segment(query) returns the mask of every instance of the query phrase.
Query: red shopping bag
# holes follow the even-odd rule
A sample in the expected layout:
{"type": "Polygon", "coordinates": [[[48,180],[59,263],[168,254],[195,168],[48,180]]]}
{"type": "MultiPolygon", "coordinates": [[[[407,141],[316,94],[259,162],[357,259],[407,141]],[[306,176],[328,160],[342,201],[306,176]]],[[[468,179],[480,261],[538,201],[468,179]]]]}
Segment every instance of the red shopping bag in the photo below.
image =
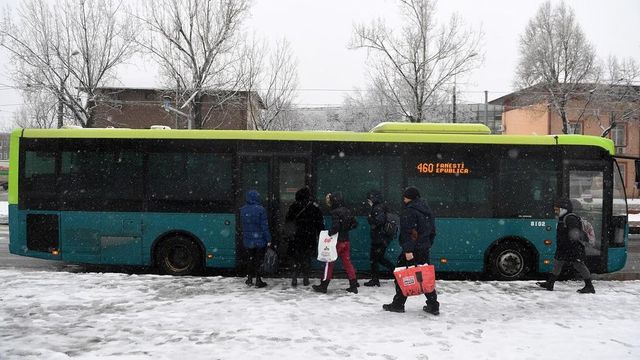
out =
{"type": "Polygon", "coordinates": [[[396,268],[394,271],[395,278],[404,296],[410,296],[419,295],[431,292],[435,290],[435,269],[433,265],[424,264],[422,265],[396,268]]]}

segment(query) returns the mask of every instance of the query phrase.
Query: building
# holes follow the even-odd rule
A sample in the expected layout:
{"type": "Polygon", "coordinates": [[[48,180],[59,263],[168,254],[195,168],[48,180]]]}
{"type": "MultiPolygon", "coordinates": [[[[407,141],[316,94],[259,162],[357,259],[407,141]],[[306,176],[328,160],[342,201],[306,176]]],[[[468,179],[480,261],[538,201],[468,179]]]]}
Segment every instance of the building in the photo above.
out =
{"type": "MultiPolygon", "coordinates": [[[[617,154],[630,157],[640,157],[640,86],[612,86],[606,87],[608,92],[601,96],[597,102],[590,96],[596,88],[594,84],[584,84],[584,91],[577,90],[577,95],[570,99],[566,107],[569,124],[569,133],[599,136],[615,121],[616,125],[606,136],[614,141],[617,154]]],[[[541,91],[534,86],[520,91],[508,94],[490,102],[495,105],[502,105],[504,109],[502,116],[502,130],[505,135],[546,134],[562,134],[562,120],[558,113],[548,104],[541,91]]],[[[625,183],[628,198],[640,198],[640,191],[635,181],[636,171],[634,161],[630,159],[618,159],[625,183]]]]}
{"type": "MultiPolygon", "coordinates": [[[[187,107],[181,108],[182,104],[176,104],[175,90],[168,89],[103,87],[98,89],[95,127],[140,128],[149,128],[154,125],[162,125],[177,129],[188,129],[187,107]],[[178,111],[172,112],[165,110],[165,103],[178,111]]],[[[203,116],[207,119],[203,126],[204,129],[253,129],[251,118],[258,111],[265,108],[256,92],[236,91],[210,91],[203,98],[203,116]]]]}

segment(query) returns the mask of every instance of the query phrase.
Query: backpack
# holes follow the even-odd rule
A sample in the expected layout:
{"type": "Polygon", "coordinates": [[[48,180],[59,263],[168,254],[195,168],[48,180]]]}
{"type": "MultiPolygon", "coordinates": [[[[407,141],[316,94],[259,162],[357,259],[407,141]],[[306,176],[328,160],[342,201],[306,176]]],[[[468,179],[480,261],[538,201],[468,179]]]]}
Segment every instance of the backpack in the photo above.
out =
{"type": "Polygon", "coordinates": [[[582,231],[585,239],[591,247],[595,247],[596,243],[596,238],[595,231],[591,223],[588,221],[584,219],[573,213],[571,213],[566,215],[571,215],[576,216],[580,220],[581,226],[582,231]]]}
{"type": "Polygon", "coordinates": [[[383,226],[383,231],[384,235],[390,238],[395,238],[396,235],[398,231],[400,222],[400,217],[396,214],[391,212],[387,212],[386,215],[386,221],[383,226]]]}

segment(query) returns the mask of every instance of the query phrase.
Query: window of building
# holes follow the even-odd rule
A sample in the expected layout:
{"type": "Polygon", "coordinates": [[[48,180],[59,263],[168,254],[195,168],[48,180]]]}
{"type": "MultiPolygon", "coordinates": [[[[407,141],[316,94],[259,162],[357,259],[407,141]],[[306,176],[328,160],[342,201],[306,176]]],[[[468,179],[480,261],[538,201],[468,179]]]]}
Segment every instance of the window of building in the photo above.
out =
{"type": "Polygon", "coordinates": [[[568,132],[569,130],[569,134],[583,134],[583,124],[580,122],[570,122],[568,132]]]}
{"type": "Polygon", "coordinates": [[[626,146],[626,124],[618,123],[611,131],[611,138],[613,141],[616,147],[622,147],[626,146]]]}

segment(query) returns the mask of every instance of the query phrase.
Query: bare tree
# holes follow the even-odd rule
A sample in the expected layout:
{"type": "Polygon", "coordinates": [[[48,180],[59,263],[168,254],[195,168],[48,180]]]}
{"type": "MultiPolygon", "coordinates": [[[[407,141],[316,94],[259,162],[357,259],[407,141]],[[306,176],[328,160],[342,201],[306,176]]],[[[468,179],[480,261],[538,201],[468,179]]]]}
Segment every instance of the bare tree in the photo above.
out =
{"type": "Polygon", "coordinates": [[[25,100],[25,104],[14,114],[14,122],[18,127],[25,128],[55,128],[57,125],[57,99],[47,92],[37,91],[26,91],[22,94],[25,100]]]}
{"type": "Polygon", "coordinates": [[[95,121],[95,108],[100,95],[97,89],[114,78],[116,66],[128,59],[134,52],[136,26],[123,7],[123,1],[84,0],[80,1],[66,0],[52,4],[37,0],[25,0],[17,11],[17,21],[13,20],[10,14],[6,13],[0,32],[2,46],[10,52],[14,68],[13,76],[20,88],[28,87],[34,91],[48,92],[58,100],[58,127],[62,126],[65,108],[70,111],[75,122],[86,127],[92,127],[95,121]]]}
{"type": "Polygon", "coordinates": [[[480,62],[479,45],[482,33],[463,28],[463,23],[456,15],[452,16],[447,25],[438,26],[435,19],[436,0],[399,0],[404,25],[398,35],[380,20],[369,25],[356,25],[350,45],[353,49],[363,48],[369,51],[369,65],[374,87],[390,101],[396,104],[404,116],[411,122],[421,122],[426,119],[427,109],[437,107],[449,100],[444,94],[445,85],[454,81],[455,77],[466,73],[475,68],[480,62]]]}
{"type": "Polygon", "coordinates": [[[381,122],[400,121],[404,116],[397,104],[390,102],[388,97],[376,88],[372,86],[363,91],[357,89],[351,94],[345,96],[343,103],[345,121],[353,125],[352,130],[361,131],[368,131],[381,122]]]}
{"type": "Polygon", "coordinates": [[[635,85],[640,83],[640,68],[637,62],[632,58],[628,58],[621,61],[614,56],[610,56],[607,61],[606,74],[607,79],[596,85],[589,97],[589,110],[584,113],[589,113],[600,122],[600,126],[603,131],[603,136],[609,133],[609,131],[621,122],[640,120],[640,85],[635,85]],[[609,121],[604,122],[600,119],[602,115],[607,116],[609,121]]]}
{"type": "Polygon", "coordinates": [[[530,97],[537,97],[539,101],[544,101],[558,113],[563,123],[563,133],[568,133],[569,123],[567,114],[569,102],[574,99],[583,99],[585,103],[589,104],[589,97],[593,92],[585,91],[585,83],[598,83],[600,70],[596,60],[595,50],[586,38],[580,26],[577,22],[572,8],[562,2],[552,8],[551,2],[548,1],[541,5],[536,14],[529,22],[520,39],[520,57],[516,72],[516,86],[521,89],[528,88],[532,89],[530,97]]]}
{"type": "Polygon", "coordinates": [[[194,127],[200,129],[212,118],[212,112],[217,111],[221,105],[235,98],[236,92],[243,80],[241,56],[240,33],[242,23],[248,14],[249,5],[248,0],[148,0],[145,4],[143,19],[149,29],[147,36],[141,43],[155,58],[161,68],[161,75],[166,86],[177,90],[181,104],[188,103],[188,115],[194,127]],[[214,103],[204,105],[205,98],[214,103]],[[223,89],[231,91],[218,92],[213,90],[223,89]]]}
{"type": "Polygon", "coordinates": [[[260,98],[264,107],[264,111],[251,111],[250,116],[255,130],[288,129],[288,120],[281,118],[289,113],[291,109],[298,83],[297,62],[294,57],[289,43],[284,39],[277,42],[274,50],[268,51],[266,45],[255,42],[246,51],[244,58],[246,62],[246,90],[250,93],[256,93],[260,98]],[[264,55],[269,53],[268,58],[264,55]]]}

